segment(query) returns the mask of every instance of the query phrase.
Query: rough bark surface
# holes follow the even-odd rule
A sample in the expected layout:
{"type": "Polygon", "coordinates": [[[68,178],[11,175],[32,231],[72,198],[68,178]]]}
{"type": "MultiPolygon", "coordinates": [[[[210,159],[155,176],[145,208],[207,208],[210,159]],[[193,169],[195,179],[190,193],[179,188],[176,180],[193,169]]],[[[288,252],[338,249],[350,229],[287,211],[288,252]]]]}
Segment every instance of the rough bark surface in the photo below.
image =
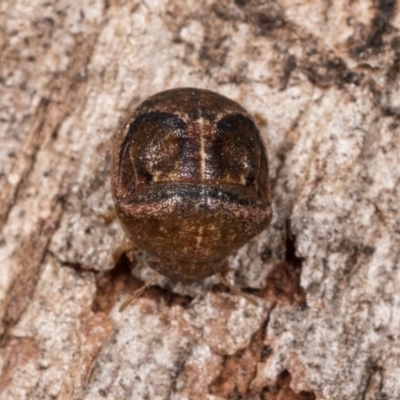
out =
{"type": "Polygon", "coordinates": [[[254,399],[273,400],[350,399],[400,399],[400,3],[395,0],[315,1],[297,0],[209,0],[81,1],[1,0],[0,9],[0,227],[1,399],[254,399]],[[212,89],[238,101],[257,119],[269,153],[274,216],[269,228],[230,258],[230,280],[259,300],[257,308],[223,288],[214,277],[192,285],[175,284],[160,276],[156,284],[122,313],[117,310],[127,296],[151,275],[139,251],[114,265],[111,253],[126,240],[117,222],[106,225],[100,216],[113,208],[109,179],[111,140],[127,111],[152,94],[165,89],[185,86],[212,89]]]}

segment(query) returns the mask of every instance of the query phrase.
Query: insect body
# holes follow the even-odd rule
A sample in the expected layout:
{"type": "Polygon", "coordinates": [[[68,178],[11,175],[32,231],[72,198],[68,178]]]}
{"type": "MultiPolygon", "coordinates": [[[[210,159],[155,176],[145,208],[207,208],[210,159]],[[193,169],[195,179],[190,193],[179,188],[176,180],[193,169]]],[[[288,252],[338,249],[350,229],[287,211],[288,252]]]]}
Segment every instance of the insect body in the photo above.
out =
{"type": "Polygon", "coordinates": [[[264,229],[269,224],[272,215],[269,190],[267,157],[257,128],[248,113],[236,102],[211,91],[191,88],[182,88],[161,92],[147,99],[134,110],[116,138],[113,151],[112,188],[117,214],[124,228],[136,245],[157,259],[148,265],[156,271],[172,279],[189,282],[195,281],[219,272],[226,257],[264,229]]]}

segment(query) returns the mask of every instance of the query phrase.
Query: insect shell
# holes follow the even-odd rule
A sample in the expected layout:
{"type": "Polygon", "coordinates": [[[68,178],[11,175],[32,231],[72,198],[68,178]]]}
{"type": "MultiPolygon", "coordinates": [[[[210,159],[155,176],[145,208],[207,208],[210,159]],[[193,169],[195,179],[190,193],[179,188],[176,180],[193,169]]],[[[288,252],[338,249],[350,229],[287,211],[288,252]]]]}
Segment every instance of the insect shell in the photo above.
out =
{"type": "Polygon", "coordinates": [[[245,109],[235,102],[212,91],[190,88],[179,88],[158,93],[147,99],[132,112],[127,122],[118,133],[114,144],[112,174],[112,189],[117,215],[125,230],[137,246],[156,258],[150,265],[156,271],[175,280],[192,282],[220,272],[225,258],[263,230],[270,222],[272,215],[270,199],[267,158],[257,127],[245,109]]]}

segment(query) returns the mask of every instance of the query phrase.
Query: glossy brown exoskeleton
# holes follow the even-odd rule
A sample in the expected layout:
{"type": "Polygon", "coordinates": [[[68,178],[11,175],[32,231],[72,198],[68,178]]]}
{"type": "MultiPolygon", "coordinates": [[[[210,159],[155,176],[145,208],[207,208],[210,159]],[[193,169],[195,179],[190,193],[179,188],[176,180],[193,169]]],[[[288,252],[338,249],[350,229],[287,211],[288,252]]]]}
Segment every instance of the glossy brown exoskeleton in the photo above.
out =
{"type": "Polygon", "coordinates": [[[150,97],[132,112],[127,122],[118,133],[113,150],[112,187],[117,214],[124,228],[136,245],[158,259],[149,265],[158,272],[173,279],[189,282],[201,279],[220,271],[225,258],[263,230],[269,224],[272,214],[270,200],[267,157],[257,127],[245,109],[235,102],[212,91],[190,88],[181,88],[162,92],[150,97]]]}

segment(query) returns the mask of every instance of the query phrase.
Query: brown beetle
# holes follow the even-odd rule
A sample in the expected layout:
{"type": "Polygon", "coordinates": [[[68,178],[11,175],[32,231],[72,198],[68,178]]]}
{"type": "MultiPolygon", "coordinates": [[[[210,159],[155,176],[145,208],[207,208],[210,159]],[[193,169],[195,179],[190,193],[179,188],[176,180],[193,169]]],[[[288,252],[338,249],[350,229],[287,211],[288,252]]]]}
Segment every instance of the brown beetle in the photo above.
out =
{"type": "Polygon", "coordinates": [[[196,281],[219,272],[226,257],[264,229],[270,222],[272,215],[270,199],[267,158],[257,127],[247,112],[237,103],[212,91],[190,88],[181,88],[161,92],[150,97],[133,111],[127,122],[117,134],[113,150],[112,187],[117,215],[126,231],[137,246],[157,258],[148,265],[158,272],[173,279],[186,282],[196,281]]]}

